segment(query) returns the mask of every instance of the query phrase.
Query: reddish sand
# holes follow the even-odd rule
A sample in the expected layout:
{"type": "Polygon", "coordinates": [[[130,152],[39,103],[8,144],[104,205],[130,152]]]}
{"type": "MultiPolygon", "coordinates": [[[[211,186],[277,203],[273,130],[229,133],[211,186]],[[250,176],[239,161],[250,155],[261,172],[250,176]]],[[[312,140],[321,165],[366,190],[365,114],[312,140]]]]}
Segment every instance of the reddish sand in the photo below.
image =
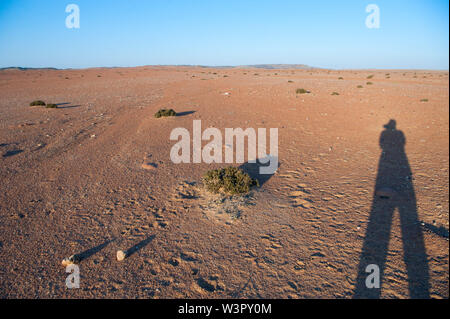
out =
{"type": "MultiPolygon", "coordinates": [[[[142,67],[134,68],[71,70],[0,70],[0,298],[334,298],[373,297],[370,291],[358,291],[358,269],[367,261],[361,256],[381,253],[387,255],[380,298],[434,297],[448,298],[449,276],[448,238],[449,216],[449,72],[391,70],[363,71],[220,69],[177,67],[142,67]],[[201,119],[203,128],[279,128],[279,170],[244,199],[234,198],[221,201],[203,191],[199,183],[208,169],[226,166],[218,164],[173,164],[169,156],[172,145],[169,136],[172,128],[185,127],[191,131],[193,119],[201,119]],[[400,174],[409,161],[412,176],[403,176],[409,191],[386,189],[401,195],[375,200],[378,209],[372,210],[372,231],[367,231],[375,188],[381,152],[379,141],[383,128],[393,118],[406,139],[405,150],[391,164],[381,175],[400,174]],[[61,261],[72,254],[80,254],[81,289],[67,289],[65,283],[67,275],[61,261]],[[397,202],[408,207],[402,225],[398,211],[393,214],[392,228],[384,210],[397,202]],[[161,108],[173,108],[183,116],[157,119],[152,115],[161,108]],[[58,109],[28,106],[30,102],[37,99],[60,104],[58,109]],[[120,262],[116,260],[116,251],[131,249],[131,256],[120,262]],[[309,90],[310,94],[296,94],[297,87],[309,90]],[[382,242],[386,235],[391,239],[387,248],[382,242]]],[[[381,176],[382,182],[391,180],[389,176],[381,176]]]]}

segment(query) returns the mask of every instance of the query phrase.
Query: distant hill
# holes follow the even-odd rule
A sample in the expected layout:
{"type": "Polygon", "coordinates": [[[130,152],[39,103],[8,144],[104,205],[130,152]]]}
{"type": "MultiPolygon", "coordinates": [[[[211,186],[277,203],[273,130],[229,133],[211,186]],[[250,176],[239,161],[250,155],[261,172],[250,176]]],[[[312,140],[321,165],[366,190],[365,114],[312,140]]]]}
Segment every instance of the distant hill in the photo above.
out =
{"type": "Polygon", "coordinates": [[[242,68],[249,68],[268,69],[297,69],[308,70],[317,69],[317,68],[302,64],[257,64],[259,65],[255,65],[239,66],[242,68]]]}
{"type": "Polygon", "coordinates": [[[3,67],[5,68],[0,68],[0,70],[18,70],[22,71],[33,70],[57,70],[59,69],[50,67],[42,68],[38,68],[20,67],[3,67]]]}
{"type": "Polygon", "coordinates": [[[232,66],[201,66],[199,67],[210,68],[214,68],[218,69],[220,68],[224,69],[239,68],[245,68],[268,69],[272,70],[279,69],[297,69],[308,70],[319,69],[317,68],[302,64],[258,64],[254,65],[250,65],[232,66]]]}
{"type": "MultiPolygon", "coordinates": [[[[254,65],[229,66],[217,66],[195,65],[153,65],[153,66],[182,67],[196,67],[209,68],[222,69],[245,68],[266,69],[270,70],[274,70],[278,69],[283,70],[290,69],[294,69],[309,70],[318,69],[320,68],[312,67],[307,65],[301,64],[258,64],[254,65]]],[[[0,68],[0,70],[18,70],[22,71],[33,70],[70,70],[70,68],[66,69],[61,69],[50,67],[39,68],[25,67],[3,67],[5,68],[0,68]]],[[[112,68],[122,68],[120,67],[97,67],[100,68],[105,68],[107,69],[112,68]]],[[[151,64],[146,66],[152,66],[151,64]]]]}

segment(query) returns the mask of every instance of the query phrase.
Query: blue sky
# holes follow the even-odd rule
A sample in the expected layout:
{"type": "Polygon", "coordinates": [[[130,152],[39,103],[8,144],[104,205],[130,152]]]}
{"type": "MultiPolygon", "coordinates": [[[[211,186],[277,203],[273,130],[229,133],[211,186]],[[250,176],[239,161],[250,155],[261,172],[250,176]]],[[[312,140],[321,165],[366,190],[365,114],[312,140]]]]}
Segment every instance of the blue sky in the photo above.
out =
{"type": "Polygon", "coordinates": [[[0,67],[12,66],[74,68],[105,66],[131,66],[164,64],[217,65],[241,65],[271,63],[306,64],[319,67],[338,68],[390,68],[449,69],[449,1],[431,0],[368,0],[317,1],[287,0],[129,0],[125,1],[85,0],[0,0],[0,67]],[[68,29],[65,25],[67,4],[76,3],[80,9],[80,29],[68,29]],[[366,6],[373,3],[380,7],[380,29],[368,29],[365,24],[366,16],[366,6]]]}

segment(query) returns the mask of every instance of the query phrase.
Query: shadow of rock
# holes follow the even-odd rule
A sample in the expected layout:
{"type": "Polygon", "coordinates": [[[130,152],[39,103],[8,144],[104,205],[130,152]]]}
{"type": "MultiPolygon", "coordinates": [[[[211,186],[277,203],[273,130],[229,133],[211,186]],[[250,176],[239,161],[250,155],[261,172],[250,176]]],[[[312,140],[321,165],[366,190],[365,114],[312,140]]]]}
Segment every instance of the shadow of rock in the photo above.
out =
{"type": "Polygon", "coordinates": [[[8,151],[4,154],[3,155],[4,158],[10,157],[21,153],[24,151],[22,150],[10,150],[12,151],[8,151]]]}

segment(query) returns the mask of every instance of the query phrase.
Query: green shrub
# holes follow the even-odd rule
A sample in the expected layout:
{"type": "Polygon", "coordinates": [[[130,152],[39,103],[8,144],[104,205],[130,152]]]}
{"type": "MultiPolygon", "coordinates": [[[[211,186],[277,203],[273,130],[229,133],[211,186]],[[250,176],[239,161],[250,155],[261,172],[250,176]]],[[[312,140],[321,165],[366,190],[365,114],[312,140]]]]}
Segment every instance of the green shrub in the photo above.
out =
{"type": "Polygon", "coordinates": [[[372,79],[374,76],[375,75],[370,75],[366,78],[368,79],[372,79]]]}
{"type": "Polygon", "coordinates": [[[363,88],[363,86],[362,85],[358,85],[357,88],[363,88]]]}
{"type": "Polygon", "coordinates": [[[50,103],[46,105],[46,108],[57,108],[57,105],[55,104],[50,103]]]}
{"type": "Polygon", "coordinates": [[[45,102],[40,100],[37,100],[32,102],[31,101],[30,106],[45,106],[46,104],[45,102]]]}
{"type": "Polygon", "coordinates": [[[339,77],[338,80],[343,80],[344,78],[343,77],[339,77]]]}
{"type": "Polygon", "coordinates": [[[340,94],[337,92],[331,92],[333,93],[330,95],[336,96],[340,94]]]}
{"type": "Polygon", "coordinates": [[[366,85],[373,85],[373,83],[371,82],[367,82],[366,85]]]}
{"type": "Polygon", "coordinates": [[[308,91],[302,88],[300,88],[296,90],[296,93],[299,94],[306,94],[311,92],[309,91],[308,91]]]}
{"type": "Polygon", "coordinates": [[[288,79],[288,83],[293,83],[295,81],[289,80],[288,79]]]}
{"type": "Polygon", "coordinates": [[[255,179],[253,179],[246,173],[240,169],[233,167],[229,167],[220,169],[211,170],[206,173],[203,178],[203,183],[207,190],[214,193],[218,193],[223,192],[229,194],[243,194],[248,193],[253,186],[259,186],[259,182],[255,179]]]}
{"type": "Polygon", "coordinates": [[[427,102],[430,100],[426,99],[421,99],[420,102],[427,102]]]}
{"type": "Polygon", "coordinates": [[[155,118],[168,117],[175,116],[178,114],[172,109],[162,109],[155,113],[155,118]]]}

